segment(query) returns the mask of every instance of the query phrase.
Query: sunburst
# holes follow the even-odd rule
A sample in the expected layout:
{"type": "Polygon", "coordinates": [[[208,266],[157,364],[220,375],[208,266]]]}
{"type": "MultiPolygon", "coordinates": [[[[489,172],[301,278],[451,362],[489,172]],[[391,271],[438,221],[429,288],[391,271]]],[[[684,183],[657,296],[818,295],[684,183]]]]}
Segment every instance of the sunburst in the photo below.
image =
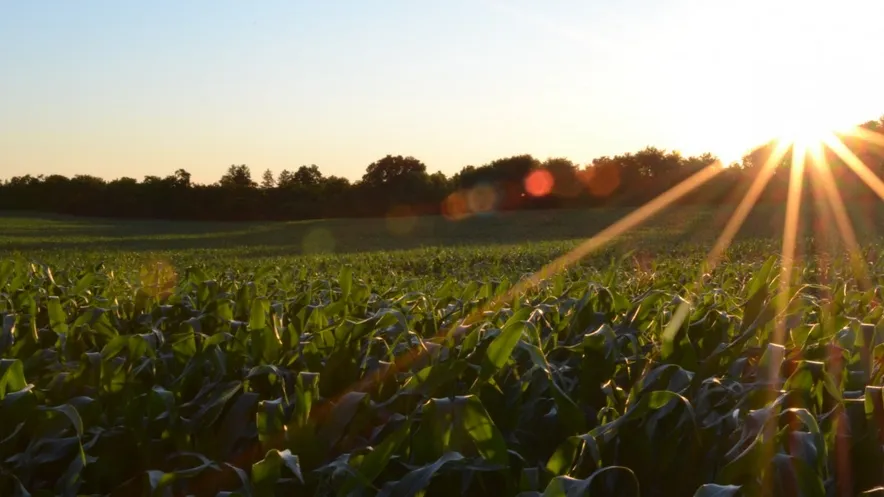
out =
{"type": "Polygon", "coordinates": [[[835,130],[831,129],[812,120],[808,121],[804,121],[797,119],[790,122],[780,134],[776,138],[777,143],[786,145],[801,153],[805,153],[820,146],[828,136],[830,136],[835,130]]]}
{"type": "MultiPolygon", "coordinates": [[[[805,171],[809,171],[814,181],[812,190],[818,207],[823,205],[832,215],[842,240],[852,253],[858,253],[858,243],[843,202],[823,153],[823,148],[829,148],[839,157],[873,190],[884,200],[884,183],[841,140],[831,129],[809,121],[794,120],[792,126],[786,126],[774,142],[772,150],[707,255],[705,269],[710,272],[719,262],[784,158],[791,151],[790,180],[786,205],[786,219],[783,227],[782,260],[780,279],[780,294],[787,294],[792,280],[805,171]]],[[[717,161],[696,173],[577,246],[569,252],[550,262],[500,296],[439,332],[438,336],[457,335],[466,330],[488,311],[496,310],[524,294],[551,276],[564,270],[581,260],[585,256],[640,225],[678,200],[711,180],[724,170],[724,163],[717,161]]],[[[688,316],[690,304],[684,300],[674,314],[663,334],[663,348],[688,316]]],[[[417,348],[397,358],[393,367],[386,369],[386,375],[407,367],[427,351],[417,348]]],[[[381,376],[371,376],[359,381],[343,392],[362,391],[381,380],[381,376]]],[[[852,136],[880,145],[884,144],[884,137],[873,133],[857,133],[852,136]]],[[[781,319],[773,333],[772,343],[782,344],[785,337],[784,324],[781,319]]],[[[857,276],[868,274],[858,269],[857,276]]],[[[779,305],[786,306],[785,300],[779,305]]]]}

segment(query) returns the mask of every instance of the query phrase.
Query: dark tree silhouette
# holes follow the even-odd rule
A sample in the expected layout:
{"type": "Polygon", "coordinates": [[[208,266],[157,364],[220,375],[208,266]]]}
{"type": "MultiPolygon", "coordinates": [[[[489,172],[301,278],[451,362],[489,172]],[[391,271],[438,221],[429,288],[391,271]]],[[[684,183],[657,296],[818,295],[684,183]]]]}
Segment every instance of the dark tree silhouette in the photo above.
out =
{"type": "MultiPolygon", "coordinates": [[[[304,165],[294,171],[282,170],[275,181],[269,169],[263,174],[260,188],[247,165],[230,165],[218,183],[211,185],[193,184],[191,174],[182,168],[167,176],[147,175],[140,181],[125,177],[110,181],[84,174],[67,177],[59,175],[27,175],[10,178],[0,183],[0,209],[48,212],[76,215],[166,219],[269,220],[398,215],[402,213],[428,214],[439,213],[452,202],[462,206],[477,191],[494,210],[615,205],[640,205],[716,161],[712,154],[685,156],[677,152],[648,147],[636,152],[597,158],[583,167],[562,156],[541,161],[527,154],[501,158],[480,166],[468,165],[450,177],[440,172],[429,174],[426,165],[414,156],[388,155],[368,165],[360,181],[352,183],[344,177],[324,176],[317,165],[304,165]],[[541,195],[528,194],[525,183],[539,174],[550,188],[541,195]]],[[[682,199],[682,203],[722,204],[736,202],[776,150],[775,142],[763,143],[701,188],[682,199]]],[[[876,176],[884,179],[884,117],[858,126],[878,140],[862,140],[848,133],[840,137],[847,148],[863,161],[876,176]]],[[[837,155],[827,149],[825,156],[842,196],[848,201],[869,205],[878,198],[837,155]]],[[[790,150],[774,165],[776,169],[759,202],[784,202],[788,190],[790,150]]]]}
{"type": "Polygon", "coordinates": [[[299,186],[306,187],[316,187],[320,185],[324,178],[317,165],[314,164],[310,166],[301,166],[293,175],[293,182],[299,186]]]}
{"type": "Polygon", "coordinates": [[[271,170],[266,169],[262,176],[261,188],[265,189],[270,189],[275,187],[276,181],[271,170]]]}
{"type": "Polygon", "coordinates": [[[369,187],[381,187],[412,180],[426,174],[426,166],[420,161],[410,156],[406,157],[388,155],[383,158],[369,165],[362,179],[363,184],[369,187]]]}
{"type": "Polygon", "coordinates": [[[191,187],[191,174],[183,169],[177,169],[174,175],[175,181],[176,186],[184,188],[188,188],[191,187]]]}
{"type": "Polygon", "coordinates": [[[257,186],[255,182],[252,179],[250,168],[246,165],[231,165],[225,174],[220,180],[220,185],[224,187],[233,188],[253,188],[257,186]]]}

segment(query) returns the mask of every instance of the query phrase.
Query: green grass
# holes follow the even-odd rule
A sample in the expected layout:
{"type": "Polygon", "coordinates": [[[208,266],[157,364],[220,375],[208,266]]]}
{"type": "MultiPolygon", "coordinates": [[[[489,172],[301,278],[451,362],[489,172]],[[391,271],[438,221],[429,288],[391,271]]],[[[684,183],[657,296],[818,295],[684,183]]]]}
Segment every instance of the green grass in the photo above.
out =
{"type": "MultiPolygon", "coordinates": [[[[346,253],[385,250],[398,250],[435,246],[494,245],[584,238],[600,230],[626,213],[624,209],[548,211],[505,213],[487,217],[476,217],[456,222],[434,216],[411,218],[371,219],[342,219],[292,222],[242,223],[94,220],[75,218],[62,218],[0,216],[0,249],[23,251],[69,249],[81,251],[128,251],[234,249],[248,255],[295,255],[309,253],[346,253]]],[[[701,225],[714,211],[685,208],[661,217],[656,228],[678,231],[701,225]]]]}
{"type": "MultiPolygon", "coordinates": [[[[453,222],[441,217],[425,217],[406,219],[353,219],[268,223],[221,223],[97,220],[76,218],[9,215],[0,219],[0,254],[21,254],[31,260],[49,263],[105,264],[109,269],[129,272],[161,260],[178,268],[195,264],[211,269],[268,265],[290,268],[308,266],[320,274],[327,269],[335,271],[341,264],[356,264],[365,270],[361,277],[400,279],[404,277],[441,278],[447,276],[466,278],[492,275],[514,277],[537,269],[623,216],[627,210],[610,209],[587,211],[519,212],[453,222]]],[[[675,246],[708,239],[701,229],[716,212],[682,208],[661,217],[652,224],[630,233],[621,240],[620,246],[639,245],[647,252],[662,247],[667,251],[675,246]]],[[[605,263],[614,249],[601,252],[605,263]]]]}
{"type": "MultiPolygon", "coordinates": [[[[85,261],[127,266],[138,260],[164,260],[180,266],[198,262],[215,267],[227,267],[231,260],[253,265],[258,261],[290,262],[360,260],[367,254],[385,266],[393,262],[395,268],[417,274],[427,269],[435,255],[452,264],[447,268],[456,271],[478,264],[509,266],[508,276],[535,269],[621,218],[628,209],[606,209],[545,211],[505,213],[453,222],[439,216],[399,219],[350,219],[265,223],[225,223],[109,220],[0,213],[0,254],[23,254],[30,259],[48,262],[85,261]]],[[[672,250],[701,249],[709,246],[726,221],[730,208],[677,207],[668,210],[620,238],[611,246],[620,251],[637,249],[650,254],[669,254],[672,250]]],[[[781,208],[758,208],[750,218],[740,236],[751,239],[774,239],[781,230],[783,215],[781,208]]]]}
{"type": "Polygon", "coordinates": [[[671,210],[531,291],[505,298],[518,280],[616,220],[624,211],[608,210],[517,213],[454,223],[440,218],[419,218],[410,231],[397,230],[382,219],[253,224],[132,222],[7,215],[0,223],[0,495],[349,495],[692,496],[855,495],[883,484],[884,384],[884,308],[880,304],[884,268],[870,220],[855,213],[871,277],[865,284],[843,256],[819,240],[807,240],[793,280],[782,295],[777,260],[782,209],[756,211],[722,265],[708,273],[701,262],[729,212],[688,208],[671,210]],[[690,303],[684,324],[669,328],[682,301],[690,303]],[[335,244],[307,243],[319,231],[335,244]]]}

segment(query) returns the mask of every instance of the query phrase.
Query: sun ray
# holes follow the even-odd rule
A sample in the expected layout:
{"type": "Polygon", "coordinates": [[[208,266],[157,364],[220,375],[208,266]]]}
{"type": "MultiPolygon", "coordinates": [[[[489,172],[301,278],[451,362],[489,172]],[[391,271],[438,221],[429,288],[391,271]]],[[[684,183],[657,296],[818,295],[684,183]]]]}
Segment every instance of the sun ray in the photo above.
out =
{"type": "MultiPolygon", "coordinates": [[[[585,241],[566,254],[549,263],[511,288],[504,294],[481,306],[464,318],[440,330],[436,336],[460,335],[488,312],[496,310],[519,295],[531,289],[553,274],[564,269],[615,238],[632,229],[705,183],[717,176],[723,169],[720,161],[716,161],[681,182],[585,241]]],[[[425,353],[425,348],[417,347],[396,358],[393,363],[384,372],[377,375],[367,376],[347,388],[327,405],[332,405],[342,396],[355,391],[364,391],[394,373],[408,367],[425,353]]],[[[315,415],[321,417],[326,413],[321,409],[316,409],[315,415]]]]}
{"type": "MultiPolygon", "coordinates": [[[[785,341],[786,323],[785,316],[790,300],[789,296],[796,249],[801,206],[805,163],[807,152],[807,143],[799,140],[790,142],[792,154],[789,183],[786,204],[786,215],[783,227],[783,238],[781,254],[781,269],[778,294],[773,303],[777,312],[773,333],[768,344],[767,353],[771,354],[766,378],[768,382],[767,393],[772,400],[779,390],[779,385],[782,380],[780,376],[780,367],[785,356],[785,341]]],[[[768,445],[763,449],[768,451],[772,450],[772,446],[768,445]]]]}
{"type": "Polygon", "coordinates": [[[822,176],[818,169],[822,166],[817,166],[810,168],[810,183],[816,216],[812,220],[812,229],[816,237],[820,239],[820,244],[826,250],[818,250],[818,257],[823,257],[829,254],[829,250],[835,238],[831,235],[835,224],[826,191],[824,189],[822,176]]]}
{"type": "Polygon", "coordinates": [[[764,164],[744,197],[738,205],[707,257],[707,263],[712,270],[717,264],[722,254],[730,244],[773,175],[776,171],[777,165],[785,155],[789,148],[783,144],[779,142],[764,164]]]}
{"type": "MultiPolygon", "coordinates": [[[[714,243],[705,260],[707,270],[711,272],[716,267],[724,252],[730,244],[776,170],[777,166],[788,150],[788,145],[783,142],[779,142],[763,165],[751,184],[748,190],[729,219],[725,227],[714,243]]],[[[690,305],[689,301],[683,300],[678,307],[663,332],[663,342],[671,341],[687,317],[690,305]]]]}
{"type": "MultiPolygon", "coordinates": [[[[786,214],[783,230],[783,240],[781,254],[781,272],[779,284],[779,297],[780,301],[776,303],[779,313],[785,311],[789,301],[788,292],[790,287],[796,249],[805,164],[807,148],[805,143],[794,143],[792,149],[792,159],[787,197],[786,214]]],[[[785,320],[781,317],[777,321],[771,341],[772,344],[783,345],[785,332],[785,320]]],[[[777,361],[771,361],[772,368],[777,361]]],[[[769,377],[773,378],[773,370],[769,377]]]]}
{"type": "MultiPolygon", "coordinates": [[[[840,194],[837,189],[831,169],[827,163],[822,149],[823,143],[821,142],[810,149],[811,162],[810,175],[815,205],[822,216],[824,226],[823,235],[828,237],[830,227],[835,224],[847,246],[855,244],[855,236],[840,194]]],[[[845,414],[841,405],[835,413],[838,434],[835,445],[836,470],[842,495],[849,495],[850,455],[844,441],[846,436],[845,414]]],[[[837,347],[830,347],[828,362],[832,367],[832,374],[837,378],[841,373],[841,358],[836,355],[837,347]]],[[[830,278],[825,266],[830,258],[823,253],[818,254],[820,267],[820,283],[827,288],[830,283],[830,278]]],[[[831,299],[825,299],[821,304],[826,310],[831,309],[831,299]]],[[[866,269],[864,263],[861,268],[866,269]]]]}
{"type": "Polygon", "coordinates": [[[871,131],[861,127],[857,127],[857,128],[850,131],[850,135],[872,144],[884,147],[884,135],[876,132],[871,131]]]}
{"type": "Polygon", "coordinates": [[[870,188],[884,201],[884,182],[872,171],[837,137],[833,135],[828,135],[823,138],[824,144],[843,160],[850,169],[870,188]]]}
{"type": "Polygon", "coordinates": [[[632,229],[717,175],[723,170],[720,161],[716,161],[619,220],[579,245],[568,253],[549,263],[515,286],[505,295],[499,298],[504,302],[510,300],[514,296],[530,289],[551,276],[578,261],[591,252],[601,247],[615,238],[632,229]]]}
{"type": "Polygon", "coordinates": [[[867,290],[871,285],[871,280],[854,230],[841,195],[837,188],[835,179],[828,164],[826,164],[820,146],[811,149],[811,164],[815,166],[811,168],[811,179],[816,178],[813,183],[818,183],[828,202],[836,226],[848,252],[854,272],[862,290],[867,290]]]}

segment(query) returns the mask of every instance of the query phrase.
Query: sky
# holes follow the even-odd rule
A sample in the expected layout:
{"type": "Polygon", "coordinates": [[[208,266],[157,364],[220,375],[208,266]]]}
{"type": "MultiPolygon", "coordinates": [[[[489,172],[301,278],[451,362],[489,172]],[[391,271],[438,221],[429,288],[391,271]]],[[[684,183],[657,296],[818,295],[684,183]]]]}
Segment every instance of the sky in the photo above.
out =
{"type": "Polygon", "coordinates": [[[416,156],[433,172],[452,174],[469,164],[480,165],[501,157],[529,153],[539,158],[567,157],[582,165],[599,156],[633,152],[649,145],[690,154],[710,152],[730,161],[758,142],[808,127],[833,129],[884,116],[884,68],[879,56],[884,41],[882,0],[450,0],[443,2],[392,0],[265,0],[250,2],[228,0],[150,1],[0,1],[0,156],[0,179],[25,174],[90,174],[106,178],[164,176],[184,167],[197,183],[215,183],[230,164],[248,164],[257,180],[265,169],[277,172],[315,163],[326,174],[359,179],[370,163],[388,154],[416,156]]]}

